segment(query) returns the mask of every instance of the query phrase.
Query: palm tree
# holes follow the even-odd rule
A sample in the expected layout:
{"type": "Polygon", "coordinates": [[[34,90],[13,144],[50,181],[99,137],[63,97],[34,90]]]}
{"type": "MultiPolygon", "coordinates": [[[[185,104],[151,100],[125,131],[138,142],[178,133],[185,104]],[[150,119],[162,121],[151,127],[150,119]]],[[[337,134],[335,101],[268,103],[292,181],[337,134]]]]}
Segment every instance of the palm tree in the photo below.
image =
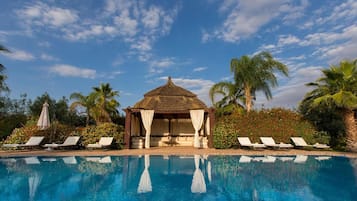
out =
{"type": "MultiPolygon", "coordinates": [[[[5,82],[5,81],[7,78],[8,77],[4,74],[5,68],[1,63],[0,66],[0,94],[2,91],[7,92],[9,91],[9,89],[5,82]]],[[[0,44],[0,52],[10,52],[9,50],[0,44]]]]}
{"type": "Polygon", "coordinates": [[[74,111],[77,107],[81,107],[85,108],[85,111],[81,113],[84,114],[86,114],[86,123],[87,127],[89,125],[89,121],[91,116],[91,112],[95,105],[95,102],[93,96],[85,96],[80,93],[73,93],[70,95],[70,99],[75,100],[70,106],[70,110],[74,111]]]}
{"type": "Polygon", "coordinates": [[[317,87],[306,96],[313,98],[313,102],[312,107],[316,107],[320,104],[327,104],[335,106],[340,110],[343,118],[346,132],[346,140],[347,150],[357,152],[357,131],[355,117],[355,112],[353,111],[357,109],[357,60],[352,62],[348,61],[342,61],[339,66],[332,66],[328,69],[322,70],[323,76],[313,83],[309,83],[306,85],[317,87]]]}
{"type": "Polygon", "coordinates": [[[233,111],[238,111],[244,108],[240,102],[244,102],[243,92],[242,91],[242,87],[236,83],[225,81],[226,82],[221,82],[217,83],[210,88],[209,95],[211,100],[214,106],[217,110],[217,113],[220,115],[235,112],[233,111]],[[221,99],[220,100],[216,102],[217,95],[221,97],[221,99]]]}
{"type": "Polygon", "coordinates": [[[115,91],[111,88],[109,83],[105,83],[104,85],[103,83],[98,87],[93,87],[93,92],[89,95],[92,96],[95,100],[95,106],[93,109],[94,118],[95,118],[97,123],[107,122],[111,122],[111,116],[119,114],[118,110],[116,109],[121,105],[115,99],[116,96],[119,96],[119,92],[115,91]]]}
{"type": "Polygon", "coordinates": [[[233,73],[235,82],[243,87],[244,94],[245,98],[245,106],[248,113],[253,106],[253,102],[255,99],[255,95],[257,91],[262,91],[265,95],[268,100],[272,98],[271,87],[276,87],[278,84],[277,79],[274,73],[276,71],[283,73],[283,75],[288,76],[288,69],[285,65],[278,61],[273,58],[269,52],[262,52],[257,54],[250,58],[250,57],[245,55],[238,59],[234,58],[231,60],[230,69],[233,73]]]}

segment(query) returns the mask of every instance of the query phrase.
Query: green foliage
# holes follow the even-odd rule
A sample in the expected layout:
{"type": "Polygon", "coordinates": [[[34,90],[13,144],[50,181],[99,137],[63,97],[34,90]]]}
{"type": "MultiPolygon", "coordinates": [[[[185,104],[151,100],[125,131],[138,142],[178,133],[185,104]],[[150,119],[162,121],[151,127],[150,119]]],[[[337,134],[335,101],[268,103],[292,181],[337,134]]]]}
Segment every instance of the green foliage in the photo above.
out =
{"type": "Polygon", "coordinates": [[[114,137],[114,143],[118,145],[116,146],[120,149],[122,148],[124,140],[124,127],[120,125],[117,125],[113,123],[105,123],[95,126],[88,126],[84,128],[81,132],[82,140],[82,145],[86,145],[97,142],[99,141],[100,137],[114,137]]]}
{"type": "Polygon", "coordinates": [[[220,149],[225,149],[230,148],[234,145],[237,144],[237,140],[238,134],[237,130],[235,128],[234,123],[233,125],[230,121],[230,116],[223,116],[220,120],[216,125],[214,129],[214,136],[213,143],[215,148],[220,149]]]}
{"type": "Polygon", "coordinates": [[[240,136],[245,136],[250,138],[254,142],[258,142],[260,141],[259,137],[270,136],[274,138],[277,143],[281,142],[290,143],[290,137],[295,136],[301,136],[305,138],[308,143],[325,142],[325,138],[321,138],[321,136],[317,135],[316,130],[308,121],[302,119],[301,115],[288,109],[274,108],[276,109],[264,109],[260,111],[251,111],[250,113],[242,114],[233,114],[228,116],[224,116],[218,119],[214,129],[214,147],[219,148],[230,148],[238,144],[237,137],[240,136]]]}
{"type": "Polygon", "coordinates": [[[344,143],[340,138],[345,138],[346,144],[346,149],[350,151],[357,151],[355,144],[357,143],[355,118],[349,118],[357,108],[357,69],[356,60],[354,61],[341,61],[338,66],[331,66],[330,68],[322,70],[323,76],[316,81],[317,82],[306,84],[309,86],[313,86],[314,88],[311,92],[307,93],[300,107],[303,115],[307,118],[313,120],[315,124],[322,122],[322,126],[319,125],[321,129],[329,133],[332,137],[332,145],[336,145],[336,147],[342,147],[344,143]],[[328,114],[320,112],[329,110],[333,117],[331,122],[326,121],[328,114]],[[319,117],[312,113],[312,111],[318,111],[319,117]],[[344,126],[341,126],[342,118],[344,126]],[[331,133],[331,128],[334,130],[331,133]]]}
{"type": "Polygon", "coordinates": [[[2,140],[8,136],[10,135],[14,128],[18,128],[23,126],[26,122],[27,121],[27,117],[25,115],[21,114],[11,114],[13,115],[9,115],[2,117],[0,117],[0,140],[2,140]]]}
{"type": "Polygon", "coordinates": [[[242,87],[239,83],[225,82],[220,82],[213,85],[210,90],[209,93],[210,98],[213,104],[216,109],[216,114],[220,116],[223,115],[230,114],[234,112],[239,112],[244,110],[244,108],[242,104],[240,104],[244,102],[244,96],[243,92],[242,87]],[[217,96],[222,98],[221,99],[216,101],[217,96]]]}
{"type": "Polygon", "coordinates": [[[330,140],[329,144],[335,148],[335,149],[344,150],[346,145],[345,140],[345,131],[343,119],[342,115],[334,104],[330,104],[322,103],[320,105],[313,107],[311,106],[313,99],[309,99],[307,96],[300,104],[298,110],[301,115],[307,120],[312,123],[319,132],[320,133],[324,133],[329,136],[330,136],[330,140]]]}
{"type": "Polygon", "coordinates": [[[245,105],[248,112],[250,112],[254,100],[255,102],[256,91],[262,91],[265,95],[268,100],[272,98],[271,87],[277,87],[278,83],[275,73],[279,72],[288,77],[288,68],[282,63],[274,59],[272,55],[268,52],[264,51],[257,54],[252,57],[245,55],[239,58],[240,59],[234,58],[232,59],[230,65],[230,69],[234,76],[234,81],[236,85],[241,86],[244,91],[245,105]]]}
{"type": "Polygon", "coordinates": [[[20,97],[20,99],[11,99],[8,97],[0,97],[0,116],[4,117],[5,116],[15,114],[19,114],[26,115],[28,112],[28,108],[31,103],[31,101],[27,99],[27,94],[21,94],[20,97]]]}
{"type": "Polygon", "coordinates": [[[121,119],[121,118],[117,109],[121,104],[115,99],[118,95],[119,97],[119,92],[113,90],[108,83],[102,84],[98,87],[93,87],[93,91],[87,96],[83,95],[80,93],[71,93],[70,99],[74,100],[70,107],[71,111],[75,111],[79,113],[85,114],[86,118],[86,125],[89,125],[91,119],[93,119],[97,125],[102,123],[111,122],[115,122],[121,119]],[[79,108],[85,111],[76,110],[79,108]]]}

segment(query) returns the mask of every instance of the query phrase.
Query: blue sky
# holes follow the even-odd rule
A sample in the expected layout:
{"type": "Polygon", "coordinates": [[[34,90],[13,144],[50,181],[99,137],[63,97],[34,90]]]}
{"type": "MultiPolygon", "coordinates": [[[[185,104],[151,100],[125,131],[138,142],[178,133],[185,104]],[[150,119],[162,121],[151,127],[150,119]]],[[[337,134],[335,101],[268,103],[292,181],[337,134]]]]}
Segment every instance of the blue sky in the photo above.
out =
{"type": "Polygon", "coordinates": [[[123,108],[133,105],[142,98],[144,93],[166,83],[167,77],[171,76],[176,84],[190,90],[198,95],[207,105],[211,105],[208,96],[209,88],[215,83],[232,78],[229,68],[230,59],[244,55],[253,55],[261,51],[270,51],[275,58],[286,64],[289,68],[290,74],[288,78],[277,75],[279,79],[279,87],[273,89],[273,99],[269,102],[259,93],[255,106],[296,108],[297,104],[310,89],[303,84],[314,81],[322,74],[320,70],[345,59],[355,59],[357,55],[357,2],[353,0],[316,0],[312,1],[302,0],[251,0],[247,1],[223,0],[170,1],[162,0],[149,1],[93,0],[31,1],[15,0],[1,0],[0,5],[0,43],[13,52],[9,54],[0,54],[0,62],[6,66],[7,82],[11,90],[10,97],[17,98],[25,92],[31,100],[47,91],[54,98],[69,97],[72,92],[80,92],[86,95],[96,86],[107,82],[121,94],[118,100],[123,108]]]}

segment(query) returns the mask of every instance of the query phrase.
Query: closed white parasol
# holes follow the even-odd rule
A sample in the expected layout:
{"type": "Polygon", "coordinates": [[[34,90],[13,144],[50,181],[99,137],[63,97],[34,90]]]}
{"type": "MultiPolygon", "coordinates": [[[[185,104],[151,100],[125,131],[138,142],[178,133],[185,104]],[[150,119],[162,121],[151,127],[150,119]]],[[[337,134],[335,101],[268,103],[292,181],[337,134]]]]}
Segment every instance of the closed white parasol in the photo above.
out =
{"type": "Polygon", "coordinates": [[[37,123],[37,127],[41,130],[42,130],[46,129],[50,127],[50,122],[49,111],[48,109],[49,105],[46,101],[43,105],[41,113],[39,119],[37,123]]]}

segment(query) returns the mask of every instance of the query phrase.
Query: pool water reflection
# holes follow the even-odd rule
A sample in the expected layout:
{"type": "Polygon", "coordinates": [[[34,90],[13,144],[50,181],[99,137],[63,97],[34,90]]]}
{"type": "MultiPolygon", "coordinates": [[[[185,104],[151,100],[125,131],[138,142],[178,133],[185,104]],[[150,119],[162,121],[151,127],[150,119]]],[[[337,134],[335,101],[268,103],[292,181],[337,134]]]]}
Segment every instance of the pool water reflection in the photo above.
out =
{"type": "Polygon", "coordinates": [[[342,200],[351,201],[357,198],[357,159],[351,159],[343,157],[311,156],[207,156],[203,155],[183,156],[144,156],[114,156],[82,157],[48,157],[0,158],[0,200],[15,201],[25,200],[54,201],[121,200],[247,200],[251,201],[266,200],[342,200]]]}

